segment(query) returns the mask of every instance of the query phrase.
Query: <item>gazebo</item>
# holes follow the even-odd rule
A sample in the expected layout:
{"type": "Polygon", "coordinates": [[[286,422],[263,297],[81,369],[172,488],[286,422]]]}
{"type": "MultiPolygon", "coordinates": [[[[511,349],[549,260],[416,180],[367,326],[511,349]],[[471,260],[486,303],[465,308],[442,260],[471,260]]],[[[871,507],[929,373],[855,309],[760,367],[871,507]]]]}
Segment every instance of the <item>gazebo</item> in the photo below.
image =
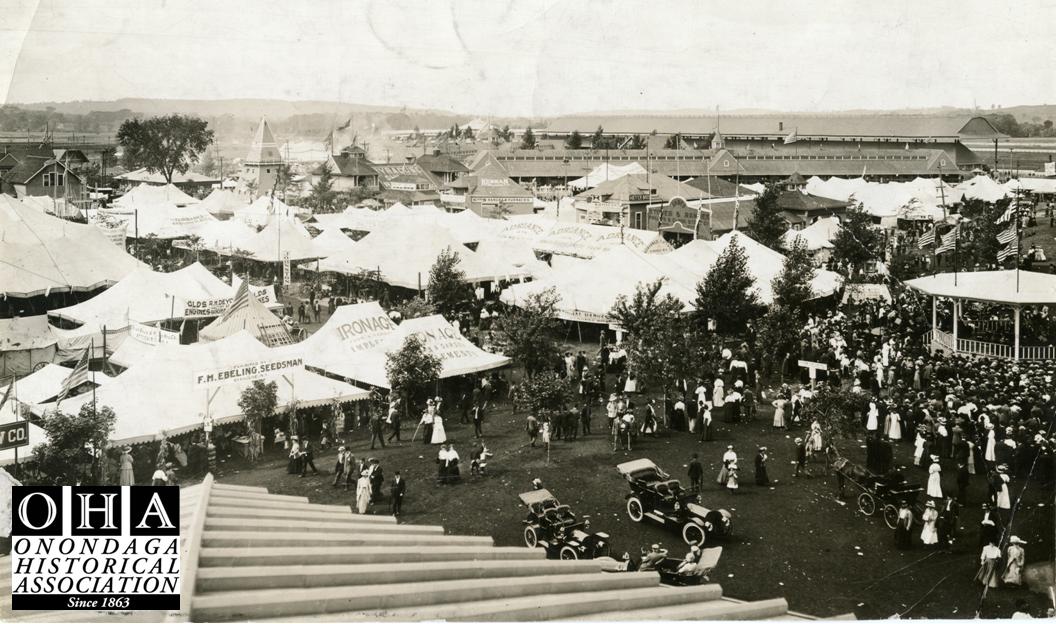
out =
{"type": "Polygon", "coordinates": [[[913,279],[906,282],[908,286],[932,297],[931,348],[947,350],[953,353],[975,356],[1033,360],[1056,359],[1056,345],[1021,346],[1021,312],[1024,307],[1048,305],[1056,305],[1056,275],[1013,270],[945,273],[913,279]],[[959,336],[959,319],[964,301],[990,303],[1009,306],[1013,312],[1013,345],[963,338],[959,336]],[[953,315],[952,334],[939,329],[937,321],[938,301],[941,297],[953,301],[953,315]]]}

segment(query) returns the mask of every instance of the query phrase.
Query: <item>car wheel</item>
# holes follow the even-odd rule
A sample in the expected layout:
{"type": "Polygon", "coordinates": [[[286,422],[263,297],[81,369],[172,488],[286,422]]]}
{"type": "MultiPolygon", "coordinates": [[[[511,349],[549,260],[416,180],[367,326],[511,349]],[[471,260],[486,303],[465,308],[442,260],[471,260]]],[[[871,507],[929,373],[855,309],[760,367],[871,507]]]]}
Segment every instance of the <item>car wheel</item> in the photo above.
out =
{"type": "Polygon", "coordinates": [[[524,529],[524,541],[527,547],[531,548],[535,548],[538,544],[538,536],[536,531],[534,527],[529,526],[524,529]]]}
{"type": "Polygon", "coordinates": [[[559,554],[560,559],[565,560],[574,560],[578,559],[578,554],[575,548],[567,545],[562,547],[559,554]]]}
{"type": "Polygon", "coordinates": [[[641,501],[636,497],[631,496],[627,501],[627,505],[626,506],[628,515],[633,522],[641,522],[644,517],[644,513],[641,501]]]}
{"type": "Polygon", "coordinates": [[[893,530],[897,527],[898,517],[898,508],[892,504],[886,504],[883,509],[883,517],[886,525],[893,530]]]}
{"type": "Polygon", "coordinates": [[[691,522],[684,524],[682,532],[683,540],[689,545],[702,545],[705,541],[706,537],[703,528],[696,524],[691,522]]]}
{"type": "Polygon", "coordinates": [[[867,492],[863,492],[858,498],[858,507],[861,513],[867,516],[871,516],[875,514],[876,510],[876,502],[873,496],[867,492]]]}

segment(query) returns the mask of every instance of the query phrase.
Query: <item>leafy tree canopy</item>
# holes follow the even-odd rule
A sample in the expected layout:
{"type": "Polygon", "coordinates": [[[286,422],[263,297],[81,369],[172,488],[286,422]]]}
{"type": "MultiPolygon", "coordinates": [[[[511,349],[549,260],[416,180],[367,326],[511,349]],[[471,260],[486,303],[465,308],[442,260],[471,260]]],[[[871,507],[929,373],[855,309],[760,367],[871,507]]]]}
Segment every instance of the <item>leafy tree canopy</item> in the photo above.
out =
{"type": "Polygon", "coordinates": [[[96,408],[93,403],[85,403],[81,408],[78,415],[74,416],[60,412],[48,416],[43,425],[47,437],[46,441],[36,447],[33,456],[40,481],[45,484],[61,485],[94,484],[95,480],[93,473],[94,464],[92,452],[99,454],[106,448],[116,420],[116,415],[110,407],[104,406],[96,408]]]}
{"type": "Polygon", "coordinates": [[[787,251],[781,272],[774,278],[771,284],[776,304],[788,307],[794,314],[801,315],[805,303],[813,297],[811,282],[815,273],[814,265],[804,242],[801,238],[796,237],[791,248],[787,251]]]}
{"type": "Polygon", "coordinates": [[[445,249],[437,258],[430,270],[427,289],[429,300],[439,313],[449,318],[462,309],[465,304],[473,299],[472,287],[465,281],[465,273],[459,268],[460,258],[457,251],[445,249]]]}
{"type": "Polygon", "coordinates": [[[734,237],[716,261],[697,287],[696,305],[698,318],[705,320],[710,318],[716,321],[718,331],[727,334],[735,333],[743,329],[745,323],[758,315],[760,311],[758,296],[753,289],[755,280],[749,270],[746,253],[734,237]]]}
{"type": "Polygon", "coordinates": [[[277,384],[273,381],[266,383],[260,380],[256,380],[243,391],[238,402],[239,407],[246,418],[247,427],[252,431],[261,431],[261,425],[264,419],[273,415],[277,405],[277,384]]]}
{"type": "Polygon", "coordinates": [[[569,149],[581,149],[583,140],[581,135],[578,130],[574,130],[565,141],[565,147],[569,149]]]}
{"type": "Polygon", "coordinates": [[[438,357],[427,350],[421,338],[415,335],[410,335],[405,340],[400,349],[387,355],[386,368],[387,377],[392,391],[405,399],[404,404],[417,403],[431,395],[431,390],[439,378],[442,368],[442,364],[438,357]]]}
{"type": "Polygon", "coordinates": [[[524,302],[499,319],[498,332],[505,353],[515,361],[522,363],[529,378],[546,369],[549,365],[560,353],[554,337],[559,324],[556,320],[556,309],[559,299],[555,289],[551,288],[540,292],[529,295],[524,302]]]}
{"type": "Polygon", "coordinates": [[[663,283],[659,280],[650,284],[639,284],[631,299],[621,295],[616,301],[610,314],[627,333],[628,369],[635,373],[640,381],[648,387],[664,387],[675,378],[674,370],[677,361],[686,358],[684,334],[682,322],[683,303],[669,294],[660,295],[663,283]]]}
{"type": "Polygon", "coordinates": [[[881,236],[872,226],[872,219],[861,207],[849,209],[842,220],[841,228],[833,240],[832,258],[836,261],[846,264],[853,268],[860,268],[869,260],[879,258],[882,242],[881,236]]]}
{"type": "Polygon", "coordinates": [[[764,191],[755,201],[755,211],[748,223],[749,230],[753,238],[764,245],[772,249],[778,249],[781,244],[782,237],[788,229],[788,225],[780,213],[778,202],[780,190],[776,184],[769,184],[764,191]]]}
{"type": "Polygon", "coordinates": [[[514,390],[514,401],[518,408],[527,410],[536,415],[546,411],[554,412],[565,409],[573,395],[573,391],[570,379],[563,379],[551,370],[525,378],[514,390]]]}
{"type": "Polygon", "coordinates": [[[537,146],[537,140],[530,126],[528,127],[522,137],[520,145],[520,149],[528,150],[533,149],[537,146]]]}
{"type": "Polygon", "coordinates": [[[129,119],[123,122],[119,128],[117,138],[123,149],[125,168],[134,169],[145,166],[150,172],[162,174],[166,181],[170,184],[175,173],[185,174],[198,160],[199,156],[214,140],[214,134],[205,120],[192,116],[175,114],[144,119],[129,119]]]}

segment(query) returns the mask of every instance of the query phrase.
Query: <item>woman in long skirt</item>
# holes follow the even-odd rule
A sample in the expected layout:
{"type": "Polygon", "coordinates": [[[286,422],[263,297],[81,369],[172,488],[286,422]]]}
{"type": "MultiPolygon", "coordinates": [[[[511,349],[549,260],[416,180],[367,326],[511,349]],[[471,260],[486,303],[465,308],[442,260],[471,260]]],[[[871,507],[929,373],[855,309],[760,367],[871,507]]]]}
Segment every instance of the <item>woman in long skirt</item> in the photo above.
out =
{"type": "Polygon", "coordinates": [[[1011,536],[1009,545],[1006,552],[1006,566],[1005,571],[1002,577],[1002,581],[1008,585],[1022,585],[1022,571],[1025,560],[1025,552],[1022,545],[1027,543],[1016,536],[1011,536]]]}
{"type": "Polygon", "coordinates": [[[432,434],[430,444],[444,444],[447,440],[446,433],[442,419],[438,413],[433,418],[433,423],[432,434]]]}
{"type": "Polygon", "coordinates": [[[923,527],[921,534],[921,541],[926,546],[932,546],[938,543],[938,534],[936,526],[938,515],[934,501],[928,501],[922,516],[923,527]]]}
{"type": "Polygon", "coordinates": [[[786,428],[785,415],[785,408],[787,401],[783,398],[780,397],[771,403],[775,409],[773,419],[772,428],[776,429],[780,428],[782,429],[786,428]]]}
{"type": "Polygon", "coordinates": [[[732,493],[736,493],[738,489],[738,468],[736,462],[729,465],[727,472],[726,488],[732,493]]]}
{"type": "Polygon", "coordinates": [[[902,437],[901,414],[896,410],[889,411],[888,419],[889,423],[888,430],[888,438],[893,441],[900,441],[902,437]]]}
{"type": "Polygon", "coordinates": [[[368,471],[362,471],[357,482],[356,493],[356,506],[358,514],[366,514],[370,501],[370,483],[368,471]]]}
{"type": "Polygon", "coordinates": [[[879,418],[879,411],[875,402],[870,402],[867,417],[866,429],[869,434],[874,434],[877,432],[879,424],[878,420],[879,418]]]}
{"type": "Polygon", "coordinates": [[[1001,551],[992,541],[983,547],[980,558],[980,567],[974,579],[986,587],[995,588],[998,586],[998,567],[1001,556],[1001,551]]]}
{"type": "Polygon", "coordinates": [[[941,486],[941,466],[938,460],[938,456],[933,455],[931,458],[933,462],[928,468],[929,476],[927,486],[927,496],[933,498],[942,499],[943,497],[941,486]]]}
{"type": "Polygon", "coordinates": [[[126,486],[134,485],[133,458],[131,454],[132,448],[127,446],[123,449],[120,460],[119,485],[126,486]]]}

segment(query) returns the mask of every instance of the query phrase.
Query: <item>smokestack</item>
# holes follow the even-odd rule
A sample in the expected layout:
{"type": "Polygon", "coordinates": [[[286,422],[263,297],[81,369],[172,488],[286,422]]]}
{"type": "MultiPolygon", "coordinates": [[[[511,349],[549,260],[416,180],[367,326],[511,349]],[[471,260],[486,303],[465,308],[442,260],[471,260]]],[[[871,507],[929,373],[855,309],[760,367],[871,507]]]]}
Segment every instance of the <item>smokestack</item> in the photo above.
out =
{"type": "Polygon", "coordinates": [[[779,129],[778,127],[779,132],[782,132],[784,128],[783,123],[783,121],[779,121],[779,129]]]}

